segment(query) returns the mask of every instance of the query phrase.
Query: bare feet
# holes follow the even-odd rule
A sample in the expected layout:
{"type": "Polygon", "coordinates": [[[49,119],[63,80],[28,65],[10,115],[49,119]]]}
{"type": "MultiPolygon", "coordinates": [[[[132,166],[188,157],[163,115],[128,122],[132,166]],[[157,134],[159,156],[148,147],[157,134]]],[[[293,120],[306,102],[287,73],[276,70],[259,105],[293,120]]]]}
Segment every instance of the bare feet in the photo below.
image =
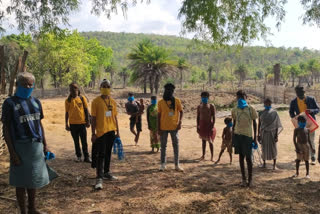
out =
{"type": "Polygon", "coordinates": [[[220,160],[219,158],[215,163],[216,164],[218,164],[220,160]]]}
{"type": "Polygon", "coordinates": [[[205,160],[205,156],[201,156],[199,160],[200,161],[201,161],[205,160]]]}

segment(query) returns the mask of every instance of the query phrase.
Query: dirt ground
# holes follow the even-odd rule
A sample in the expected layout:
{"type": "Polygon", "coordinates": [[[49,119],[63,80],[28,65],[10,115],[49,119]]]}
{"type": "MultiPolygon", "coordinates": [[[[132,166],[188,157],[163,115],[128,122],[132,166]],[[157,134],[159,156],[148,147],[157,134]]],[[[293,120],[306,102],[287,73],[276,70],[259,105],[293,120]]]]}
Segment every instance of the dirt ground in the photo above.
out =
{"type": "MultiPolygon", "coordinates": [[[[220,164],[214,165],[209,159],[210,155],[208,145],[206,161],[197,161],[201,154],[201,142],[196,133],[194,113],[190,110],[184,120],[182,129],[179,133],[180,137],[180,162],[185,171],[183,174],[174,170],[172,147],[169,140],[168,149],[168,170],[164,172],[158,172],[160,152],[152,154],[149,143],[149,133],[146,128],[146,116],[143,117],[143,130],[138,147],[134,146],[133,137],[129,130],[129,117],[123,113],[119,113],[120,132],[126,157],[124,161],[119,161],[114,154],[111,164],[112,172],[120,179],[116,181],[104,181],[104,190],[94,192],[93,187],[95,176],[95,170],[91,169],[89,164],[75,162],[74,148],[70,133],[64,131],[64,98],[41,99],[44,109],[45,118],[43,122],[49,147],[56,155],[56,159],[49,162],[49,165],[57,171],[60,177],[55,180],[46,187],[39,190],[37,195],[38,207],[43,211],[54,214],[111,213],[267,213],[319,213],[320,181],[319,164],[310,167],[311,179],[304,179],[305,167],[301,166],[301,178],[295,179],[290,178],[295,172],[295,154],[292,140],[293,128],[287,112],[279,112],[285,130],[279,135],[278,150],[278,170],[273,172],[270,160],[266,169],[259,168],[256,161],[254,169],[254,188],[243,188],[239,186],[241,180],[237,154],[233,156],[234,160],[232,165],[229,165],[229,158],[227,153],[223,154],[220,164]]],[[[8,164],[1,156],[0,165],[0,214],[16,213],[17,209],[15,201],[9,199],[15,199],[15,189],[8,185],[8,164]]],[[[222,130],[224,126],[222,118],[218,118],[216,126],[217,130],[217,136],[214,143],[214,159],[216,160],[220,151],[222,130]]],[[[88,130],[88,141],[91,134],[90,130],[88,130]]],[[[197,97],[190,100],[198,102],[197,97]]]]}

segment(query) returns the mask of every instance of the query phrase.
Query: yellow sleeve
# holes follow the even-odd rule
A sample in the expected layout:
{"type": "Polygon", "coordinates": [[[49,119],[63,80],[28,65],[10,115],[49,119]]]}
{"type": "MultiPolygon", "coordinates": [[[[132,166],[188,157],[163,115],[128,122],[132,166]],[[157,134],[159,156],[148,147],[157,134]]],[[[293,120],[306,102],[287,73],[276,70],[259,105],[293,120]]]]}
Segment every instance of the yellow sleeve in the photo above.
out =
{"type": "Polygon", "coordinates": [[[96,109],[96,101],[94,100],[91,105],[91,115],[95,117],[96,117],[97,110],[96,109]]]}
{"type": "Polygon", "coordinates": [[[181,105],[181,100],[180,99],[176,99],[177,103],[177,109],[179,112],[183,110],[182,103],[181,105]]]}
{"type": "Polygon", "coordinates": [[[85,108],[89,109],[88,108],[88,102],[86,98],[86,97],[83,96],[83,99],[85,108]]]}
{"type": "Polygon", "coordinates": [[[251,106],[250,105],[251,111],[251,116],[253,120],[254,120],[258,118],[256,110],[251,106]]]}
{"type": "Polygon", "coordinates": [[[159,101],[158,106],[158,113],[161,113],[162,111],[161,105],[161,101],[159,101]]]}
{"type": "Polygon", "coordinates": [[[114,116],[117,116],[118,112],[117,114],[117,104],[115,100],[111,100],[113,101],[113,108],[114,114],[113,112],[114,116]]]}
{"type": "Polygon", "coordinates": [[[69,112],[70,104],[68,101],[68,99],[66,99],[65,102],[65,112],[69,112]]]}

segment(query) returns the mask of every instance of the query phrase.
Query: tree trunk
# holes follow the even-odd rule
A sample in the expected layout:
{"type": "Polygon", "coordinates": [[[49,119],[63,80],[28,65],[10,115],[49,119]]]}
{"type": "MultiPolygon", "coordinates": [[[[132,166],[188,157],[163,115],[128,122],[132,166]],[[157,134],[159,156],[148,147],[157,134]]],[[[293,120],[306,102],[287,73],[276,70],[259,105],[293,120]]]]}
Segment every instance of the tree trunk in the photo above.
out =
{"type": "Polygon", "coordinates": [[[1,80],[1,94],[5,94],[6,84],[6,78],[4,66],[5,65],[4,52],[4,46],[0,46],[0,64],[1,68],[0,66],[1,80]]]}
{"type": "Polygon", "coordinates": [[[144,83],[143,81],[144,85],[144,94],[148,93],[147,92],[147,77],[145,74],[144,79],[144,83]]]}
{"type": "Polygon", "coordinates": [[[20,56],[17,61],[16,65],[15,70],[11,72],[10,82],[9,89],[9,94],[7,95],[12,96],[13,94],[13,89],[15,81],[16,76],[18,71],[20,70],[21,64],[22,59],[21,56],[20,56]]]}
{"type": "Polygon", "coordinates": [[[183,69],[180,69],[180,90],[182,90],[182,89],[183,85],[182,87],[183,81],[183,69]]]}
{"type": "Polygon", "coordinates": [[[154,83],[152,75],[151,76],[150,74],[149,79],[150,93],[153,94],[154,90],[154,83]]]}
{"type": "Polygon", "coordinates": [[[209,69],[209,78],[208,76],[209,80],[209,86],[212,86],[212,69],[209,69]]]}
{"type": "Polygon", "coordinates": [[[20,68],[18,72],[25,72],[26,70],[25,64],[27,59],[28,53],[28,51],[24,51],[24,53],[22,59],[20,68]]]}
{"type": "Polygon", "coordinates": [[[123,88],[126,88],[126,82],[127,76],[125,74],[123,77],[123,88]]]}
{"type": "Polygon", "coordinates": [[[111,86],[113,85],[114,71],[115,70],[111,70],[110,73],[110,78],[111,78],[110,82],[111,86]]]}
{"type": "Polygon", "coordinates": [[[160,76],[158,75],[156,75],[155,80],[155,93],[158,94],[159,87],[160,83],[160,76]]]}
{"type": "Polygon", "coordinates": [[[292,87],[294,87],[295,78],[293,73],[291,74],[292,82],[292,87]]]}

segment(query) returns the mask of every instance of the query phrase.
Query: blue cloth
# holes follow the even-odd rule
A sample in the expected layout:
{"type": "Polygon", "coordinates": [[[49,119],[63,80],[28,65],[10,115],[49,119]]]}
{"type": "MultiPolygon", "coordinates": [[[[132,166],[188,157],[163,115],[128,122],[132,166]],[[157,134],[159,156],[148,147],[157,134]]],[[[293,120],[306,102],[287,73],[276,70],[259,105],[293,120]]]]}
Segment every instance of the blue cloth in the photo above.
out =
{"type": "Polygon", "coordinates": [[[46,152],[45,156],[45,160],[50,160],[55,159],[55,154],[51,152],[46,152]]]}
{"type": "Polygon", "coordinates": [[[43,112],[41,104],[39,100],[33,97],[27,99],[23,99],[16,96],[12,96],[14,97],[7,98],[3,104],[2,109],[2,117],[1,119],[3,123],[10,123],[10,135],[13,141],[17,140],[30,139],[37,139],[38,141],[42,141],[43,137],[40,121],[43,117],[43,112]]]}
{"type": "Polygon", "coordinates": [[[134,96],[132,96],[128,98],[128,101],[132,102],[133,100],[134,102],[134,96]]]}
{"type": "Polygon", "coordinates": [[[156,105],[157,104],[157,100],[152,99],[151,102],[152,105],[156,105]]]}
{"type": "Polygon", "coordinates": [[[40,188],[47,185],[52,180],[58,177],[54,170],[53,170],[46,164],[45,160],[45,156],[43,150],[43,144],[44,143],[30,140],[19,140],[14,142],[15,150],[21,161],[20,165],[16,166],[11,163],[10,166],[9,180],[9,184],[15,187],[19,187],[23,188],[34,189],[40,188]]]}
{"type": "Polygon", "coordinates": [[[116,154],[118,154],[118,159],[121,160],[124,158],[123,147],[121,140],[118,136],[114,141],[113,153],[116,154]]]}
{"type": "Polygon", "coordinates": [[[306,127],[306,123],[304,122],[298,122],[299,129],[300,128],[305,128],[306,127]]]}
{"type": "Polygon", "coordinates": [[[233,123],[231,122],[227,124],[228,127],[232,127],[233,125],[233,123]]]}
{"type": "Polygon", "coordinates": [[[245,102],[247,101],[241,98],[239,99],[238,100],[238,107],[241,109],[243,109],[248,106],[247,102],[245,102]]]}
{"type": "Polygon", "coordinates": [[[252,142],[252,147],[254,150],[258,149],[258,144],[257,144],[254,142],[252,142]]]}
{"type": "Polygon", "coordinates": [[[264,106],[265,110],[270,110],[271,108],[271,106],[264,106]]]}
{"type": "Polygon", "coordinates": [[[20,98],[26,99],[30,97],[34,88],[26,88],[18,85],[17,90],[15,96],[19,97],[20,98]]]}
{"type": "Polygon", "coordinates": [[[202,99],[201,97],[201,102],[205,104],[209,103],[208,102],[208,98],[207,97],[203,97],[202,99]]]}
{"type": "MultiPolygon", "coordinates": [[[[310,111],[310,115],[315,119],[317,118],[315,116],[318,112],[319,114],[319,109],[320,109],[314,97],[310,96],[306,96],[306,101],[307,109],[311,110],[310,111]]],[[[294,117],[300,114],[299,108],[298,107],[297,98],[296,98],[292,100],[290,104],[290,108],[289,113],[291,118],[295,118],[294,117]]]]}

